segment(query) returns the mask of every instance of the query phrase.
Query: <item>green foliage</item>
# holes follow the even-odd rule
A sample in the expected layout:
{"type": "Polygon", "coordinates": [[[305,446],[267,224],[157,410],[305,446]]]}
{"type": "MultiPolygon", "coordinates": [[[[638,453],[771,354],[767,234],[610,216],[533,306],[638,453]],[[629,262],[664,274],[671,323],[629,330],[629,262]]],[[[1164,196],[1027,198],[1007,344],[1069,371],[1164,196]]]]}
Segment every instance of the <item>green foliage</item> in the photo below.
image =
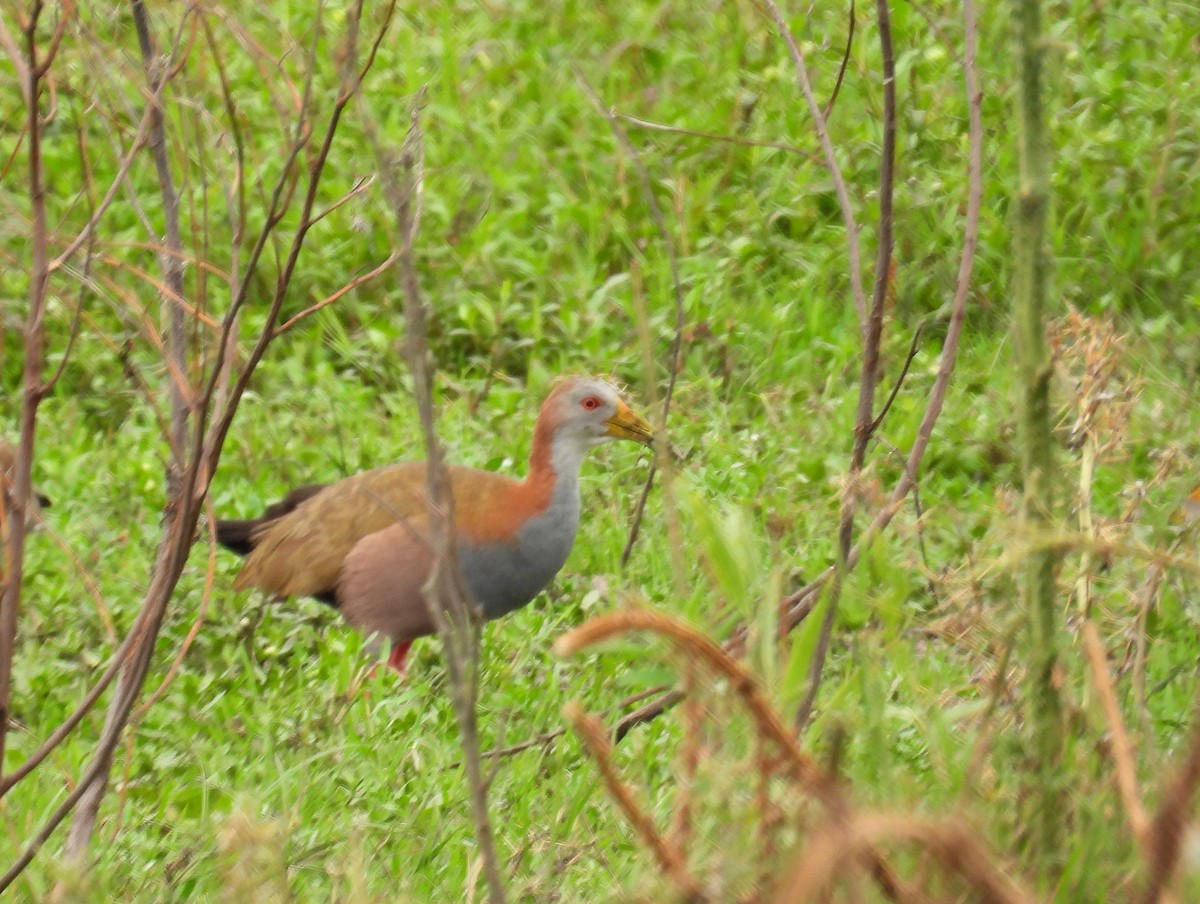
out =
{"type": "MultiPolygon", "coordinates": [[[[674,318],[665,254],[629,162],[573,80],[576,64],[620,112],[698,130],[817,148],[782,44],[752,4],[405,3],[367,84],[372,109],[391,141],[403,137],[412,93],[427,84],[425,214],[417,242],[441,393],[441,432],[454,462],[521,473],[537,401],[559,372],[609,372],[630,383],[635,400],[663,381],[674,318]],[[658,369],[642,375],[629,277],[632,260],[642,264],[658,369]]],[[[846,276],[844,229],[828,176],[815,157],[631,128],[679,242],[689,337],[670,427],[681,451],[685,589],[676,586],[660,488],[628,569],[617,566],[648,458],[627,446],[601,449],[584,471],[584,524],[568,566],[547,595],[485,632],[480,728],[486,747],[501,747],[561,726],[561,705],[574,698],[595,712],[678,673],[679,664],[638,639],[598,657],[562,662],[549,653],[555,637],[589,617],[640,597],[725,636],[737,621],[752,624],[751,664],[786,713],[801,695],[821,611],[778,648],[769,633],[775,602],[831,564],[856,391],[858,334],[846,276]]],[[[237,562],[218,552],[204,622],[167,691],[138,721],[100,816],[96,869],[75,886],[82,900],[214,901],[233,888],[286,886],[297,900],[458,900],[477,871],[454,722],[436,642],[417,643],[406,682],[365,674],[375,659],[327,607],[308,601],[276,606],[230,589],[237,562]]],[[[986,7],[983,34],[986,196],[968,331],[953,388],[920,477],[922,519],[908,507],[847,580],[818,711],[805,743],[821,756],[835,750],[856,799],[877,807],[934,814],[964,804],[991,843],[1035,877],[1041,864],[1017,819],[1020,710],[995,672],[1020,624],[1012,585],[1014,434],[1004,305],[1009,277],[1009,201],[1016,178],[1007,15],[986,7]]],[[[1134,630],[1146,549],[1164,549],[1182,530],[1167,518],[1197,473],[1200,260],[1190,249],[1200,213],[1194,7],[1178,1],[1140,8],[1068,0],[1055,6],[1049,57],[1056,159],[1051,226],[1056,292],[1088,314],[1118,316],[1130,334],[1123,374],[1137,395],[1121,449],[1097,473],[1096,513],[1123,544],[1097,585],[1099,618],[1113,650],[1134,630]]],[[[158,224],[153,164],[143,154],[104,222],[77,348],[42,416],[36,478],[56,504],[29,545],[7,769],[19,764],[82,698],[134,616],[157,541],[164,449],[135,375],[165,394],[163,364],[132,304],[155,314],[158,298],[129,268],[158,273],[133,197],[158,224]],[[100,608],[56,539],[71,549],[105,594],[100,608]]],[[[230,436],[211,495],[216,513],[251,514],[293,486],[420,454],[421,440],[398,349],[403,336],[398,300],[371,282],[283,336],[256,375],[230,436]]],[[[900,115],[896,301],[884,346],[884,386],[898,372],[918,321],[929,318],[925,341],[869,459],[864,508],[876,510],[897,478],[933,382],[961,245],[966,106],[958,65],[912,5],[894,6],[900,115]]],[[[654,887],[653,870],[572,738],[503,759],[491,787],[498,840],[516,899],[594,900],[654,887]]],[[[84,136],[98,187],[110,183],[142,109],[129,14],[78,4],[91,38],[68,36],[46,149],[56,248],[86,220],[77,131],[84,136]]],[[[247,148],[247,236],[263,218],[261,190],[279,172],[286,133],[276,107],[284,76],[299,79],[314,20],[310,4],[269,3],[238,10],[243,28],[283,70],[267,78],[228,26],[214,22],[247,148]]],[[[1073,712],[1070,859],[1058,900],[1102,900],[1137,863],[1097,740],[1105,728],[1073,649],[1062,677],[1073,712]]],[[[1122,702],[1139,733],[1139,772],[1152,802],[1189,725],[1193,689],[1182,668],[1197,657],[1196,573],[1178,565],[1148,616],[1144,713],[1126,677],[1122,702]]],[[[233,261],[227,181],[232,151],[215,67],[190,64],[171,88],[170,135],[188,235],[210,223],[212,265],[227,273],[233,261]]],[[[23,137],[10,128],[0,134],[3,265],[0,269],[0,425],[15,424],[28,250],[23,137]]],[[[386,257],[386,212],[374,187],[314,227],[284,316],[312,305],[386,257]]],[[[860,8],[856,42],[830,127],[871,249],[878,177],[878,47],[860,8]]],[[[5,799],[0,861],[5,864],[83,770],[103,717],[95,712],[47,764],[5,799]]],[[[673,799],[679,725],[670,715],[630,733],[616,754],[656,815],[673,799]]],[[[149,690],[163,678],[201,611],[210,560],[198,542],[168,616],[149,690]]],[[[797,26],[821,98],[831,91],[845,36],[845,9],[823,4],[797,26]]],[[[318,209],[332,203],[375,166],[352,108],[335,145],[318,209]]],[[[51,367],[66,346],[79,285],[57,276],[49,315],[51,367]]],[[[341,13],[332,9],[318,47],[315,104],[329,110],[341,13]]],[[[45,900],[58,877],[58,835],[17,886],[18,899],[45,900]]],[[[214,317],[230,304],[223,280],[188,267],[188,291],[214,317]]],[[[277,271],[269,250],[242,333],[260,324],[277,271]]],[[[12,78],[0,88],[0,116],[17,123],[23,103],[12,78]]],[[[953,42],[961,35],[954,3],[928,9],[953,42]]],[[[713,786],[743,808],[749,795],[730,777],[713,786]]],[[[703,823],[719,846],[724,802],[703,823]]],[[[727,743],[749,746],[740,721],[729,721],[727,743]]],[[[155,25],[166,36],[178,10],[162,7],[155,25]]],[[[1055,387],[1069,426],[1070,385],[1055,387]]]]}

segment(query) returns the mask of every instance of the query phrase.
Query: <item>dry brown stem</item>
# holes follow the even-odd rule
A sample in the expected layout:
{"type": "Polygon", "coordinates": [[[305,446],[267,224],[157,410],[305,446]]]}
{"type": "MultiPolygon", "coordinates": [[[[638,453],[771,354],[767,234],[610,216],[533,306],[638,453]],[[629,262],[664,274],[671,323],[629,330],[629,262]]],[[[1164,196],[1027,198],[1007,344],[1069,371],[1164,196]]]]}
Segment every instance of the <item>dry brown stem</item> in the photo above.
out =
{"type": "Polygon", "coordinates": [[[1173,879],[1189,829],[1188,822],[1192,799],[1200,782],[1200,705],[1197,705],[1188,749],[1177,771],[1164,789],[1162,802],[1148,828],[1148,875],[1146,889],[1141,898],[1142,904],[1156,904],[1163,900],[1173,879]]]}
{"type": "Polygon", "coordinates": [[[762,141],[746,138],[736,135],[726,135],[695,130],[645,119],[613,110],[612,115],[623,122],[642,129],[680,135],[708,141],[733,144],[740,146],[780,150],[809,159],[816,159],[816,154],[794,145],[782,142],[762,141]]]}
{"type": "Polygon", "coordinates": [[[843,876],[870,851],[881,845],[902,842],[916,844],[947,871],[959,875],[983,904],[1032,904],[1033,899],[1002,872],[994,863],[975,834],[959,821],[953,819],[935,823],[915,820],[909,817],[863,814],[831,825],[811,840],[777,889],[774,901],[780,904],[827,900],[831,885],[839,876],[843,876]]]}
{"type": "MultiPolygon", "coordinates": [[[[280,177],[267,196],[266,221],[243,258],[241,240],[235,241],[235,266],[230,276],[233,299],[221,321],[214,359],[201,352],[180,358],[162,341],[148,316],[139,314],[140,328],[164,357],[170,377],[186,393],[186,373],[206,374],[202,391],[194,401],[195,429],[186,450],[171,442],[172,426],[164,422],[164,439],[180,453],[182,465],[177,486],[172,487],[150,580],[134,622],[102,675],[72,715],[59,725],[28,759],[0,782],[1,795],[39,766],[72,731],[118,675],[122,674],[89,763],[53,812],[25,840],[25,848],[0,879],[0,892],[9,887],[63,820],[78,807],[67,852],[78,857],[87,849],[112,760],[146,679],[159,629],[190,549],[198,517],[241,395],[269,344],[309,229],[315,220],[313,209],[318,187],[341,116],[358,85],[346,86],[336,101],[319,145],[309,146],[314,135],[312,89],[316,63],[315,44],[309,49],[304,97],[296,109],[280,177]],[[300,198],[298,223],[276,275],[262,333],[254,338],[247,358],[230,387],[233,359],[237,352],[237,316],[247,300],[262,255],[288,211],[293,196],[300,198]]],[[[180,44],[188,30],[181,25],[161,77],[152,76],[146,106],[130,149],[118,155],[117,175],[100,200],[95,202],[86,148],[80,144],[89,210],[87,222],[56,260],[50,262],[41,169],[41,127],[46,117],[37,115],[38,90],[66,30],[66,16],[61,18],[44,53],[36,47],[36,14],[26,22],[32,89],[27,131],[31,178],[31,300],[25,350],[27,403],[22,416],[22,453],[28,478],[37,397],[46,387],[39,383],[43,345],[42,322],[48,281],[60,270],[94,291],[98,284],[85,263],[82,274],[74,271],[68,260],[79,248],[97,241],[96,231],[150,130],[153,109],[163,113],[162,88],[178,69],[200,28],[193,18],[188,42],[180,44]]],[[[195,305],[184,308],[180,286],[164,283],[162,293],[172,308],[199,325],[208,316],[195,305]]],[[[9,581],[0,623],[15,623],[18,580],[9,581]]],[[[188,254],[179,247],[162,247],[163,257],[180,263],[203,256],[203,251],[188,254]]],[[[14,495],[20,502],[22,474],[18,465],[14,495]]],[[[153,399],[152,387],[137,376],[142,393],[153,399]]],[[[80,305],[75,312],[78,320],[92,323],[80,305]]],[[[5,659],[3,631],[0,627],[0,659],[5,659]]],[[[205,231],[210,220],[194,211],[205,231]]],[[[241,156],[234,179],[241,181],[241,156]]],[[[11,663],[11,632],[6,662],[11,663]]],[[[112,342],[101,330],[100,340],[112,342]]],[[[183,22],[192,12],[182,11],[183,22]]]]}
{"type": "Polygon", "coordinates": [[[826,124],[826,118],[817,101],[811,85],[804,56],[775,0],[762,0],[788,48],[796,70],[798,83],[807,105],[824,154],[826,167],[833,182],[846,229],[848,268],[853,300],[865,339],[868,328],[868,308],[862,280],[862,270],[857,222],[847,186],[836,157],[836,152],[826,124]]]}
{"type": "Polygon", "coordinates": [[[570,656],[585,648],[613,637],[636,631],[648,631],[670,640],[713,672],[729,681],[734,692],[742,701],[760,733],[774,744],[787,761],[789,772],[802,788],[827,803],[833,803],[837,795],[834,781],[815,761],[801,750],[794,736],[785,726],[764,693],[747,670],[705,634],[663,614],[641,609],[626,609],[595,618],[558,638],[553,648],[557,656],[570,656]]]}
{"type": "Polygon", "coordinates": [[[1115,770],[1115,779],[1133,835],[1139,846],[1148,855],[1147,841],[1148,819],[1142,804],[1137,782],[1133,748],[1115,697],[1108,667],[1107,656],[1094,623],[1089,620],[1084,622],[1082,629],[1085,648],[1097,693],[1103,706],[1111,737],[1111,748],[1115,770]]]}
{"type": "MultiPolygon", "coordinates": [[[[813,712],[835,621],[843,582],[853,544],[854,517],[859,505],[857,487],[866,458],[867,447],[881,420],[874,415],[875,394],[879,377],[884,311],[893,250],[893,213],[896,130],[896,102],[894,61],[888,0],[876,0],[882,59],[883,107],[883,140],[881,155],[878,245],[870,309],[866,324],[851,460],[842,495],[838,537],[838,560],[809,671],[809,683],[796,711],[795,726],[798,734],[803,732],[813,712]]],[[[843,212],[848,230],[855,226],[847,208],[843,212]]],[[[792,48],[796,44],[789,33],[784,35],[792,48]]],[[[797,55],[796,64],[803,73],[803,61],[797,55]]],[[[831,170],[835,165],[831,156],[829,162],[831,170]]],[[[778,26],[787,32],[781,20],[778,26]]]]}
{"type": "MultiPolygon", "coordinates": [[[[983,155],[982,99],[977,62],[977,28],[973,0],[963,0],[964,42],[963,69],[967,98],[968,120],[968,188],[963,230],[963,244],[948,328],[942,346],[939,368],[915,439],[909,451],[905,466],[888,501],[862,533],[848,556],[847,567],[854,568],[862,552],[892,521],[915,484],[936,423],[941,414],[954,370],[965,320],[978,239],[983,193],[982,165],[983,155]]],[[[810,613],[821,590],[832,576],[834,569],[828,568],[809,584],[782,600],[784,630],[790,631],[810,613]]]]}
{"type": "MultiPolygon", "coordinates": [[[[689,662],[702,666],[727,681],[750,715],[758,737],[778,750],[783,771],[797,786],[823,804],[836,820],[849,812],[848,802],[835,777],[802,751],[796,738],[788,729],[755,680],[742,665],[702,632],[660,613],[638,609],[627,609],[596,618],[561,636],[554,645],[555,655],[568,656],[596,643],[634,631],[646,631],[661,636],[678,646],[689,662]]],[[[906,900],[906,892],[890,866],[876,851],[865,852],[873,878],[890,901],[906,900]]]]}
{"type": "Polygon", "coordinates": [[[657,861],[660,868],[688,902],[702,902],[708,900],[700,885],[688,870],[681,846],[663,836],[654,825],[654,821],[641,807],[634,792],[621,780],[612,761],[612,747],[604,728],[597,718],[585,713],[577,703],[568,703],[564,713],[589,750],[596,762],[609,793],[657,861]]]}
{"type": "MultiPolygon", "coordinates": [[[[472,818],[491,904],[503,904],[507,897],[488,806],[488,780],[483,773],[478,735],[477,708],[481,616],[458,567],[453,525],[455,501],[437,432],[433,390],[433,363],[428,344],[428,306],[422,294],[413,246],[420,222],[424,172],[424,149],[420,113],[426,91],[423,87],[412,100],[409,132],[397,155],[385,147],[362,96],[364,128],[374,149],[385,193],[393,210],[398,248],[399,273],[407,331],[405,353],[413,379],[413,389],[419,412],[427,457],[426,494],[428,500],[429,538],[434,554],[434,566],[424,589],[426,605],[442,643],[467,776],[472,818]]],[[[352,33],[348,67],[357,66],[352,33]]],[[[378,47],[378,42],[369,52],[372,59],[378,47]]]]}

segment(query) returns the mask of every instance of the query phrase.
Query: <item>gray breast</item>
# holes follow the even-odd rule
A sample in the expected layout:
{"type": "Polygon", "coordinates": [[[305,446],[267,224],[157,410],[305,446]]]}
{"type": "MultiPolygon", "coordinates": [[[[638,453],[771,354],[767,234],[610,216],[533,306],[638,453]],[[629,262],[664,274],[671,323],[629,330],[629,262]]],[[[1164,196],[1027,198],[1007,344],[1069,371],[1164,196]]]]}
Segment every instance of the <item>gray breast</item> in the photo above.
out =
{"type": "Polygon", "coordinates": [[[462,545],[459,550],[460,565],[467,585],[488,619],[498,618],[527,604],[549,584],[562,567],[571,551],[579,520],[579,498],[577,484],[560,480],[550,504],[543,513],[530,519],[518,533],[514,544],[462,545]]]}

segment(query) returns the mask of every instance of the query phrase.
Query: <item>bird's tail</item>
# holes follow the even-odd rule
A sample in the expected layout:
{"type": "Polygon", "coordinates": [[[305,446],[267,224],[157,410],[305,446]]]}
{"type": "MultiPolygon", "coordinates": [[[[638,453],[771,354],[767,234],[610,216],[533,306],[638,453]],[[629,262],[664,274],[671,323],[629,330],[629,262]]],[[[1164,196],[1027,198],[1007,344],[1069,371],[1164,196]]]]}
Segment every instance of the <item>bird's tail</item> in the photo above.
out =
{"type": "Polygon", "coordinates": [[[214,530],[217,542],[238,555],[247,556],[257,544],[257,535],[263,527],[293,511],[304,502],[316,495],[326,487],[322,484],[310,484],[298,488],[292,491],[282,500],[267,507],[263,515],[258,518],[241,520],[235,519],[223,519],[215,521],[214,530]]]}
{"type": "Polygon", "coordinates": [[[262,519],[248,519],[244,520],[227,519],[215,521],[214,531],[217,542],[226,548],[241,556],[247,556],[254,548],[253,534],[262,523],[262,519]]]}

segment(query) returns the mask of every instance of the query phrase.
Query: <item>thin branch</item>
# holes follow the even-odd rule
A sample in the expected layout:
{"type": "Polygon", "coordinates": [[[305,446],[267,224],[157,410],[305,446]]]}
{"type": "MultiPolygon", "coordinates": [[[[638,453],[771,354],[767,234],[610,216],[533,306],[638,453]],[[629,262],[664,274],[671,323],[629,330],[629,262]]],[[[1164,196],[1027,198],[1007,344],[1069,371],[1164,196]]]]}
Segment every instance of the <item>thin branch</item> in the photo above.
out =
{"type": "Polygon", "coordinates": [[[1149,871],[1146,890],[1141,898],[1142,904],[1159,904],[1173,878],[1189,832],[1188,823],[1192,800],[1200,783],[1200,704],[1195,709],[1192,734],[1187,753],[1174,776],[1164,789],[1161,805],[1149,827],[1149,846],[1151,852],[1147,859],[1149,871]]]}
{"type": "Polygon", "coordinates": [[[869,434],[874,435],[878,431],[903,386],[913,361],[920,348],[920,342],[926,322],[922,319],[914,333],[910,347],[902,366],[900,374],[896,379],[889,395],[870,427],[869,434]]]}
{"type": "Polygon", "coordinates": [[[597,93],[580,69],[575,67],[576,80],[592,104],[608,123],[614,135],[629,156],[639,177],[643,195],[668,255],[675,308],[675,328],[670,357],[667,386],[664,394],[661,421],[655,431],[656,460],[649,470],[644,487],[633,517],[627,542],[622,552],[621,567],[627,563],[638,534],[646,503],[653,484],[656,469],[660,460],[665,462],[669,453],[668,420],[678,373],[682,365],[682,342],[685,323],[685,307],[676,245],[654,192],[652,179],[637,150],[612,109],[604,106],[597,93]]]}
{"type": "Polygon", "coordinates": [[[800,156],[814,161],[818,156],[813,152],[788,143],[748,139],[740,136],[706,132],[657,122],[612,110],[612,115],[621,121],[640,128],[712,141],[749,147],[780,150],[800,156]]]}
{"type": "Polygon", "coordinates": [[[49,754],[59,746],[88,713],[117,676],[142,628],[142,621],[140,613],[123,642],[113,655],[100,677],[76,707],[20,766],[4,776],[0,784],[0,798],[4,795],[42,763],[49,754]]]}
{"type": "Polygon", "coordinates": [[[832,113],[844,79],[852,49],[856,25],[856,0],[851,0],[849,15],[849,24],[846,44],[833,90],[823,112],[823,118],[827,123],[832,113]]]}
{"type": "Polygon", "coordinates": [[[130,653],[131,659],[111,703],[95,755],[76,789],[39,829],[13,868],[0,881],[0,890],[12,882],[71,809],[80,805],[68,844],[68,851],[83,851],[91,835],[99,803],[106,787],[112,754],[143,685],[168,602],[185,563],[200,510],[238,404],[255,367],[265,353],[307,235],[316,194],[340,119],[357,86],[344,86],[334,104],[321,145],[312,156],[298,220],[286,261],[275,280],[275,291],[260,334],[231,393],[226,407],[208,428],[214,389],[223,379],[225,357],[233,352],[231,334],[238,312],[248,297],[249,285],[266,244],[285,215],[296,182],[294,165],[311,138],[310,106],[316,69],[316,48],[321,29],[317,27],[308,53],[304,100],[295,125],[292,141],[249,263],[226,316],[215,361],[196,409],[197,423],[178,494],[167,510],[167,519],[140,617],[142,628],[130,653]]]}
{"type": "MultiPolygon", "coordinates": [[[[595,618],[558,638],[553,647],[556,656],[568,656],[608,639],[635,631],[645,631],[658,635],[678,646],[688,662],[704,667],[727,681],[731,690],[740,700],[753,721],[757,735],[774,746],[782,756],[788,774],[800,788],[820,801],[835,818],[840,818],[849,810],[845,796],[836,778],[803,751],[749,671],[705,634],[678,620],[650,610],[626,609],[595,618]]],[[[868,856],[873,877],[889,900],[896,901],[903,896],[901,885],[890,865],[876,851],[869,851],[868,856]]]]}
{"type": "Polygon", "coordinates": [[[320,211],[313,215],[309,225],[315,225],[356,197],[365,193],[370,189],[374,182],[374,176],[359,178],[353,186],[339,198],[320,211]]]}
{"type": "MultiPolygon", "coordinates": [[[[129,0],[149,91],[147,104],[150,109],[150,147],[154,161],[165,223],[165,246],[170,252],[159,257],[167,286],[174,297],[182,301],[185,296],[182,261],[183,257],[178,198],[171,171],[167,146],[160,86],[169,76],[170,60],[159,60],[149,22],[144,0],[129,0]]],[[[182,458],[186,437],[189,403],[186,377],[187,339],[180,305],[163,300],[163,308],[169,323],[167,360],[177,375],[169,384],[171,431],[168,438],[171,453],[167,468],[168,499],[175,499],[182,471],[182,458]]],[[[185,9],[182,20],[188,21],[190,11],[185,9]]]]}
{"type": "MultiPolygon", "coordinates": [[[[433,559],[432,572],[423,589],[426,606],[442,642],[466,771],[472,817],[491,904],[503,904],[507,898],[488,807],[488,782],[483,773],[477,726],[480,615],[458,567],[454,529],[455,501],[436,428],[433,395],[433,367],[427,337],[428,306],[422,295],[413,246],[421,218],[424,169],[424,147],[420,115],[426,92],[423,87],[412,102],[409,131],[395,161],[385,149],[364,97],[360,96],[364,131],[374,149],[386,195],[392,207],[399,241],[399,278],[403,294],[407,333],[405,348],[425,442],[427,460],[425,488],[433,559]]],[[[346,68],[356,65],[352,30],[346,68]]],[[[372,59],[379,42],[371,50],[372,59]]]]}
{"type": "Polygon", "coordinates": [[[334,303],[347,294],[385,272],[393,266],[400,256],[399,251],[393,251],[385,260],[367,272],[355,277],[333,293],[318,302],[299,312],[274,329],[274,333],[276,337],[286,332],[303,320],[334,303]]]}
{"type": "Polygon", "coordinates": [[[1098,695],[1102,703],[1109,728],[1111,750],[1115,768],[1115,778],[1132,834],[1148,860],[1153,856],[1148,834],[1149,822],[1138,790],[1133,749],[1117,703],[1108,669],[1107,657],[1094,622],[1089,618],[1084,621],[1082,630],[1085,649],[1098,695]]]}
{"type": "Polygon", "coordinates": [[[1008,878],[1004,871],[996,866],[976,835],[956,819],[937,823],[919,821],[910,817],[878,816],[856,816],[841,824],[835,824],[812,840],[780,884],[772,900],[778,904],[796,904],[807,901],[826,901],[832,881],[850,865],[880,844],[907,841],[918,845],[922,857],[931,857],[948,871],[959,874],[983,904],[1033,904],[1033,898],[1008,878]]]}
{"type": "Polygon", "coordinates": [[[874,416],[874,401],[880,366],[880,351],[884,311],[893,247],[893,214],[896,119],[895,71],[888,0],[875,0],[880,39],[883,81],[883,144],[881,154],[878,244],[871,305],[864,344],[852,455],[842,499],[838,539],[839,560],[833,576],[831,591],[826,602],[816,648],[810,664],[808,687],[798,707],[795,719],[797,733],[802,733],[811,717],[818,693],[838,608],[844,576],[850,568],[849,559],[853,545],[854,516],[859,504],[859,480],[865,462],[867,447],[879,421],[874,416]]]}
{"type": "Polygon", "coordinates": [[[37,423],[37,411],[43,396],[42,378],[45,338],[45,314],[49,284],[47,220],[44,163],[42,156],[42,126],[39,107],[44,70],[37,41],[37,27],[42,8],[40,3],[35,3],[25,27],[27,92],[26,127],[28,135],[28,189],[32,222],[28,312],[25,326],[19,447],[9,494],[9,527],[7,541],[8,571],[0,600],[0,772],[1,776],[11,713],[11,678],[24,568],[24,546],[27,527],[27,515],[33,498],[32,465],[37,423]]]}
{"type": "MultiPolygon", "coordinates": [[[[978,240],[983,191],[982,168],[983,153],[982,100],[977,63],[977,30],[974,0],[963,0],[964,38],[963,67],[968,109],[968,193],[963,232],[963,245],[948,328],[942,345],[940,365],[917,435],[909,452],[906,465],[888,501],[861,535],[848,559],[848,566],[854,568],[862,551],[891,523],[916,481],[936,423],[940,416],[954,371],[965,321],[978,240]]],[[[821,589],[834,573],[829,567],[809,584],[782,600],[784,632],[792,630],[811,613],[821,589]]]]}
{"type": "Polygon", "coordinates": [[[775,0],[763,0],[790,52],[797,72],[799,86],[806,101],[824,153],[826,166],[834,185],[845,224],[850,278],[853,299],[864,338],[868,329],[868,312],[865,292],[862,281],[858,228],[848,188],[837,161],[836,152],[827,128],[825,118],[815,97],[809,78],[804,56],[775,0]]]}
{"type": "Polygon", "coordinates": [[[33,104],[30,92],[31,83],[27,64],[24,54],[11,33],[8,29],[4,19],[0,16],[0,49],[3,49],[15,71],[16,79],[22,94],[23,100],[27,108],[33,104]]]}
{"type": "Polygon", "coordinates": [[[400,263],[408,334],[406,347],[426,445],[430,528],[436,563],[425,589],[426,602],[441,636],[452,687],[470,793],[475,830],[482,854],[490,901],[499,904],[507,900],[487,804],[487,784],[482,773],[477,730],[477,688],[479,653],[479,616],[457,568],[453,530],[455,503],[435,427],[432,391],[432,369],[427,339],[427,310],[421,294],[412,247],[420,218],[420,195],[423,183],[423,144],[419,117],[424,89],[413,103],[411,127],[399,160],[405,183],[399,185],[376,138],[376,151],[396,212],[401,244],[400,263]]]}

